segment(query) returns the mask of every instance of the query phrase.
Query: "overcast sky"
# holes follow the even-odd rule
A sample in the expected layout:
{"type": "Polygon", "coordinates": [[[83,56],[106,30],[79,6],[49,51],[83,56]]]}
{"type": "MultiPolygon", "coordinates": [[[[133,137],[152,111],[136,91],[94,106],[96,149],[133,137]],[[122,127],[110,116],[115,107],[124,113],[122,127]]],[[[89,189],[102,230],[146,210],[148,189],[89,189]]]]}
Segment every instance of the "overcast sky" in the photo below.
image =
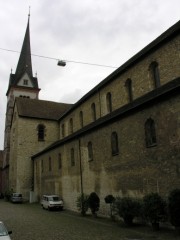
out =
{"type": "Polygon", "coordinates": [[[0,42],[0,143],[0,149],[3,149],[6,103],[7,103],[6,95],[11,69],[14,74],[19,57],[19,53],[11,52],[21,50],[28,19],[29,5],[30,7],[30,23],[31,53],[37,55],[44,56],[49,58],[45,58],[32,56],[33,71],[34,77],[37,71],[38,82],[41,89],[39,97],[41,99],[59,102],[74,103],[116,69],[115,68],[105,67],[83,64],[73,63],[73,61],[96,64],[115,67],[119,67],[130,58],[180,19],[180,0],[72,0],[0,0],[0,29],[1,33],[0,42]],[[56,60],[50,58],[67,60],[67,67],[58,67],[56,60]],[[4,51],[3,49],[12,50],[12,51],[4,51]]]}

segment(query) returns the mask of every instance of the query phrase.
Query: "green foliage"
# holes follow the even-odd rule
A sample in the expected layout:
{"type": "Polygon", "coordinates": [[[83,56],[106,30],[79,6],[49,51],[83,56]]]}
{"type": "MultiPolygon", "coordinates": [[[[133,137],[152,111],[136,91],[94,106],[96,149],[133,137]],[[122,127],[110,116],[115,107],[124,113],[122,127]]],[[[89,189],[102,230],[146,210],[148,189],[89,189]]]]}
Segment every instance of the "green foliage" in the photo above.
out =
{"type": "Polygon", "coordinates": [[[140,216],[141,214],[142,205],[140,200],[131,198],[129,197],[122,197],[124,198],[116,197],[114,205],[116,213],[121,217],[122,217],[125,223],[125,224],[129,226],[133,224],[133,219],[136,217],[140,216]]]}
{"type": "Polygon", "coordinates": [[[169,193],[168,200],[168,211],[171,224],[176,227],[180,227],[180,189],[175,189],[169,193]]]}
{"type": "Polygon", "coordinates": [[[96,212],[99,210],[100,204],[100,200],[98,196],[95,192],[92,192],[89,197],[88,199],[89,207],[90,208],[93,215],[96,216],[96,212]]]}
{"type": "Polygon", "coordinates": [[[167,214],[166,207],[167,205],[164,199],[157,193],[152,193],[145,196],[144,195],[143,201],[144,213],[146,218],[150,221],[152,225],[166,220],[167,218],[167,214]]]}
{"type": "Polygon", "coordinates": [[[85,215],[88,210],[88,201],[89,195],[84,194],[80,194],[77,198],[76,203],[78,210],[79,211],[80,211],[83,216],[85,215]]]}
{"type": "Polygon", "coordinates": [[[106,200],[104,201],[108,204],[112,204],[115,200],[116,199],[112,196],[114,195],[107,195],[104,200],[106,200]]]}

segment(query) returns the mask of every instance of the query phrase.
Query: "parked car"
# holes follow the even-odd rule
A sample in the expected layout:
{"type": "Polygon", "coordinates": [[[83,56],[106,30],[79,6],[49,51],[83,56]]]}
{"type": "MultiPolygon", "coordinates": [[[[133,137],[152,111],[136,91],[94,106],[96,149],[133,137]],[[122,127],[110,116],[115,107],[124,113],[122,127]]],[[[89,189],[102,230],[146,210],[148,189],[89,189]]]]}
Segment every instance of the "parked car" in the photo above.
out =
{"type": "Polygon", "coordinates": [[[13,232],[12,231],[8,231],[5,226],[3,222],[1,220],[0,223],[0,240],[11,240],[11,239],[9,235],[13,232]]]}
{"type": "Polygon", "coordinates": [[[54,209],[63,210],[63,202],[62,198],[61,198],[57,195],[43,195],[41,202],[41,205],[43,209],[47,209],[50,210],[54,209]]]}
{"type": "Polygon", "coordinates": [[[11,195],[11,199],[10,199],[12,203],[22,203],[23,201],[22,194],[20,193],[12,193],[11,195]]]}

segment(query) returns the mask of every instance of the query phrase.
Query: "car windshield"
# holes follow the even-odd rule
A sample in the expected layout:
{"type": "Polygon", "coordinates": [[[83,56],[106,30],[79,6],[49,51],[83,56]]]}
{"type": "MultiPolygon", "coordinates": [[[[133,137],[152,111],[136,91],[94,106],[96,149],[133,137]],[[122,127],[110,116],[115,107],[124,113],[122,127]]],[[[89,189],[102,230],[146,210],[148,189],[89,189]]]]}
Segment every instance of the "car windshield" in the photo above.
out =
{"type": "Polygon", "coordinates": [[[53,196],[48,198],[50,199],[48,200],[53,201],[59,201],[61,199],[57,196],[53,196]]]}
{"type": "Polygon", "coordinates": [[[16,197],[22,197],[22,194],[16,193],[14,193],[13,196],[16,197]]]}
{"type": "Polygon", "coordinates": [[[3,223],[0,223],[0,236],[4,236],[8,235],[8,233],[3,223]]]}

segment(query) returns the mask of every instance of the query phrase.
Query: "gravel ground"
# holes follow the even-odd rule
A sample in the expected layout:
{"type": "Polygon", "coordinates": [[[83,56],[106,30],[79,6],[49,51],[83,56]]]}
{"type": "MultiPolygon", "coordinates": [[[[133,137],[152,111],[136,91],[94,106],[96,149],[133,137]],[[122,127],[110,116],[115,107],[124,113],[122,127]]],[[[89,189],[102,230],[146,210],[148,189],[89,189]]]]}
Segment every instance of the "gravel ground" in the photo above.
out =
{"type": "Polygon", "coordinates": [[[162,240],[180,239],[167,230],[160,233],[155,233],[148,227],[137,226],[132,228],[128,228],[116,222],[113,222],[109,219],[101,218],[103,217],[94,218],[91,216],[82,217],[80,214],[71,212],[66,210],[60,211],[48,211],[41,208],[39,204],[13,204],[0,199],[0,220],[4,222],[7,228],[13,232],[11,236],[11,240],[81,240],[91,240],[89,239],[98,240],[150,240],[154,239],[159,240],[164,239],[162,240]]]}

